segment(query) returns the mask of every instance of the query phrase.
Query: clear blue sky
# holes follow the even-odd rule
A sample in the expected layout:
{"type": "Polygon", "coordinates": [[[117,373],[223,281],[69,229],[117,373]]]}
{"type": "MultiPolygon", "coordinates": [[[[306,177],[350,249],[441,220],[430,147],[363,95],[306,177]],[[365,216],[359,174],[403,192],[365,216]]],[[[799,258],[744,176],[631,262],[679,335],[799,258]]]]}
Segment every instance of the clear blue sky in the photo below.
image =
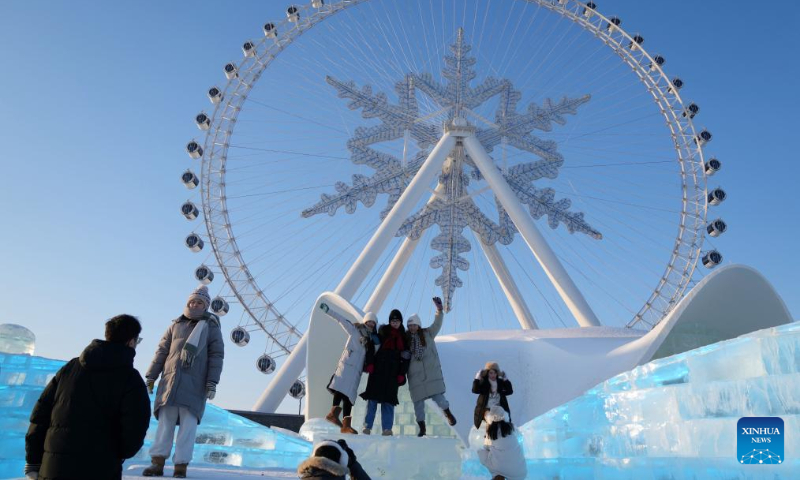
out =
{"type": "MultiPolygon", "coordinates": [[[[145,328],[136,366],[143,371],[162,332],[181,309],[187,295],[196,284],[190,274],[199,261],[181,243],[190,229],[177,210],[188,195],[177,180],[188,164],[183,148],[188,138],[202,138],[191,120],[200,109],[209,109],[205,92],[210,85],[223,83],[221,65],[240,56],[241,42],[257,35],[263,20],[281,17],[285,2],[138,2],[134,3],[5,1],[0,16],[0,85],[3,95],[0,123],[2,173],[5,181],[0,193],[3,216],[0,323],[26,324],[38,337],[37,355],[69,359],[102,332],[102,321],[122,311],[140,316],[145,328]]],[[[800,310],[800,257],[791,243],[800,233],[796,179],[800,173],[795,149],[800,98],[796,85],[800,16],[789,4],[712,1],[647,2],[624,0],[597,2],[601,12],[622,16],[626,28],[644,35],[650,50],[667,56],[669,71],[685,78],[691,98],[702,106],[701,124],[714,132],[714,153],[725,162],[724,174],[712,179],[711,186],[721,185],[730,193],[722,213],[731,230],[718,243],[727,261],[755,266],[774,284],[795,317],[800,310]]],[[[232,408],[249,408],[267,380],[251,367],[258,352],[227,345],[226,369],[217,403],[232,408]]]]}

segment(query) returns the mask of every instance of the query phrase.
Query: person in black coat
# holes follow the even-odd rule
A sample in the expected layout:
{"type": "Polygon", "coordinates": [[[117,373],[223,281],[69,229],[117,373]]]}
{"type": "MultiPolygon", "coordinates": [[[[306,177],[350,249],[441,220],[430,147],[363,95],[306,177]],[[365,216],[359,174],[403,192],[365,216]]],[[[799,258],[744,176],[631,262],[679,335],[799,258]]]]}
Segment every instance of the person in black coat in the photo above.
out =
{"type": "Polygon", "coordinates": [[[380,347],[375,354],[374,369],[369,375],[366,390],[359,396],[368,401],[363,433],[370,434],[377,409],[377,403],[381,404],[381,423],[384,436],[392,435],[392,431],[394,416],[394,407],[399,404],[398,395],[399,386],[405,384],[409,360],[411,356],[405,341],[405,330],[402,323],[402,314],[396,309],[389,314],[389,325],[382,325],[379,329],[380,347]]]}
{"type": "Polygon", "coordinates": [[[475,428],[479,428],[485,414],[492,406],[497,405],[501,406],[509,415],[509,423],[510,421],[510,409],[506,397],[513,393],[512,385],[496,362],[488,362],[482,370],[478,371],[473,382],[472,393],[478,394],[476,405],[474,412],[474,424],[475,428]]]}
{"type": "Polygon", "coordinates": [[[26,450],[25,478],[44,480],[50,479],[101,480],[122,479],[122,461],[135,455],[143,445],[150,418],[150,403],[144,381],[133,365],[136,345],[140,342],[141,325],[134,316],[120,315],[108,320],[105,329],[105,341],[95,339],[84,349],[79,358],[74,358],[61,368],[43,391],[30,416],[30,425],[25,438],[26,450]]]}

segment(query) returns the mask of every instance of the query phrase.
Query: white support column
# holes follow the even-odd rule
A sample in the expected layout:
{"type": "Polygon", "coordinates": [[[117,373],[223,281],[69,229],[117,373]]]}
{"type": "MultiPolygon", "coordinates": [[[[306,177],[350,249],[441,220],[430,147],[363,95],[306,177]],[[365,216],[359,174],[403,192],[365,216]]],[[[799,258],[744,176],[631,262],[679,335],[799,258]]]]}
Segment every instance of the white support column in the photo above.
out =
{"type": "Polygon", "coordinates": [[[497,245],[486,245],[480,239],[476,237],[478,243],[481,247],[507,298],[520,324],[523,329],[539,329],[537,325],[506,265],[496,246],[497,245]]]}
{"type": "Polygon", "coordinates": [[[584,327],[601,325],[580,291],[569,276],[552,249],[538,230],[529,214],[525,210],[508,184],[474,135],[468,135],[462,139],[464,146],[485,179],[506,210],[514,224],[529,247],[563,300],[579,324],[584,327]]]}
{"type": "MultiPolygon", "coordinates": [[[[444,161],[455,145],[455,138],[446,132],[428,156],[410,183],[338,286],[335,293],[347,300],[351,299],[363,282],[404,221],[410,216],[412,210],[436,175],[442,168],[444,161]]],[[[287,394],[291,385],[300,375],[306,364],[307,333],[306,333],[272,379],[269,385],[254,406],[254,410],[271,413],[275,411],[287,394]]]]}
{"type": "Polygon", "coordinates": [[[414,251],[419,242],[419,239],[415,240],[406,237],[387,270],[381,279],[375,290],[364,307],[364,312],[371,312],[376,313],[382,306],[414,251]]]}
{"type": "MultiPolygon", "coordinates": [[[[364,312],[371,312],[376,313],[380,309],[412,255],[420,240],[413,240],[407,237],[399,249],[387,270],[384,274],[375,290],[367,302],[364,308],[364,312]]],[[[443,184],[438,184],[432,196],[428,201],[428,204],[432,203],[444,190],[443,184]]]]}
{"type": "Polygon", "coordinates": [[[437,173],[441,171],[444,161],[455,145],[455,138],[449,133],[445,133],[431,152],[405,190],[382,223],[356,261],[351,267],[335,291],[339,295],[348,300],[353,296],[365,279],[402,224],[410,215],[414,207],[437,173]]]}

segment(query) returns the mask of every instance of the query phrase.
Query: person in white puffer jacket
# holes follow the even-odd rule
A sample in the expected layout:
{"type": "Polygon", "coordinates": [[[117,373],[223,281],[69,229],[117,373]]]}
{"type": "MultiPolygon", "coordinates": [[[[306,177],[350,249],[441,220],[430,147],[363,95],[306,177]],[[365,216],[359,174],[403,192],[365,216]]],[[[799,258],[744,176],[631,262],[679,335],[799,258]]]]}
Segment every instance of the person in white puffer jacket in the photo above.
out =
{"type": "Polygon", "coordinates": [[[478,450],[478,456],[482,464],[487,467],[494,479],[503,478],[510,480],[524,480],[527,475],[527,467],[523,451],[513,425],[509,420],[508,414],[500,405],[492,407],[484,416],[487,424],[486,436],[483,449],[478,450]]]}

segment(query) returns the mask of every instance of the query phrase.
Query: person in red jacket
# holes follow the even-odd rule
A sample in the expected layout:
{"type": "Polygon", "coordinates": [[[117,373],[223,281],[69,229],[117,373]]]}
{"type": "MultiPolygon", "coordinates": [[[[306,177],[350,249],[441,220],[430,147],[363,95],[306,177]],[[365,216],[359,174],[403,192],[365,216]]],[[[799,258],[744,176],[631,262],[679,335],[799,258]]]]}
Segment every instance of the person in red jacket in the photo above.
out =
{"type": "Polygon", "coordinates": [[[25,438],[26,456],[25,475],[27,479],[94,480],[108,480],[121,479],[123,461],[134,456],[142,446],[149,424],[150,404],[145,385],[139,373],[133,366],[136,347],[140,341],[141,325],[134,316],[120,315],[112,318],[105,325],[105,340],[93,340],[78,357],[71,360],[59,370],[43,391],[30,416],[30,425],[25,438]]]}
{"type": "Polygon", "coordinates": [[[379,329],[378,334],[381,342],[380,347],[375,355],[374,371],[369,374],[366,390],[359,396],[368,401],[366,414],[362,433],[370,434],[379,402],[381,405],[381,423],[384,436],[392,435],[392,431],[394,416],[394,407],[399,404],[398,395],[399,386],[405,384],[408,365],[408,360],[411,356],[405,341],[405,331],[401,312],[395,309],[391,311],[389,318],[389,325],[382,325],[379,329]]]}

